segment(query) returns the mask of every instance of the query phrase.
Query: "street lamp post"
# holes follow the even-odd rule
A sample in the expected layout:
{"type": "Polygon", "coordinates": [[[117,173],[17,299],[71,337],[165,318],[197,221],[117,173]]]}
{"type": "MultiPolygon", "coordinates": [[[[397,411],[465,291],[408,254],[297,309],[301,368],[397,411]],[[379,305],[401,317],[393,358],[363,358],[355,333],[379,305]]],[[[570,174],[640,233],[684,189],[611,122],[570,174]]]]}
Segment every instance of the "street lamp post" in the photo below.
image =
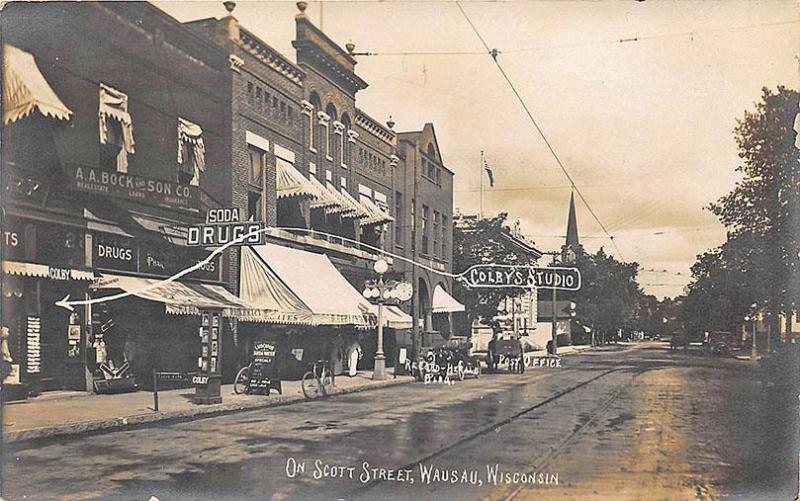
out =
{"type": "Polygon", "coordinates": [[[400,301],[408,301],[413,295],[413,291],[410,284],[403,282],[389,281],[389,283],[384,283],[383,276],[388,270],[389,266],[386,260],[380,259],[374,263],[374,270],[378,275],[377,281],[368,281],[362,295],[368,299],[374,299],[377,304],[377,348],[374,361],[373,380],[386,380],[385,354],[383,347],[384,310],[384,305],[388,299],[394,299],[400,301]]]}
{"type": "Polygon", "coordinates": [[[386,289],[383,280],[383,275],[388,269],[388,264],[384,259],[380,259],[374,263],[374,270],[378,275],[377,289],[378,293],[377,302],[378,306],[377,317],[378,326],[377,327],[377,351],[375,356],[373,380],[386,380],[385,369],[385,355],[383,349],[383,310],[384,306],[386,289]]]}

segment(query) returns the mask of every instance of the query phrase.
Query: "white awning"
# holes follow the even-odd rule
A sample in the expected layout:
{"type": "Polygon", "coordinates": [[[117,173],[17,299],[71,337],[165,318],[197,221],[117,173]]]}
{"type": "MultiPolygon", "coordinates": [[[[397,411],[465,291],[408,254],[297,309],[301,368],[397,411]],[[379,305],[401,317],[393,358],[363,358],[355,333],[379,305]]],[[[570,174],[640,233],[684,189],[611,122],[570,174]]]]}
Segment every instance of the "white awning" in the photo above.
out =
{"type": "MultiPolygon", "coordinates": [[[[272,244],[250,247],[272,273],[266,277],[269,281],[281,283],[291,291],[311,312],[314,324],[322,325],[346,325],[369,326],[373,324],[370,303],[346,280],[325,255],[272,244]]],[[[248,278],[242,275],[243,282],[248,278]]]]}
{"type": "MultiPolygon", "coordinates": [[[[385,305],[383,312],[384,317],[383,322],[384,326],[387,327],[397,329],[409,329],[413,327],[413,318],[402,310],[399,306],[393,305],[385,305]]],[[[373,313],[377,318],[378,306],[373,304],[372,309],[373,313]]]]}
{"type": "Polygon", "coordinates": [[[250,316],[260,314],[258,310],[240,300],[222,286],[180,282],[176,280],[167,282],[162,279],[123,276],[103,274],[102,278],[96,281],[90,288],[97,290],[102,289],[120,289],[140,298],[165,304],[166,312],[170,314],[193,315],[199,315],[202,309],[221,309],[223,316],[246,319],[250,316]]]}
{"type": "Polygon", "coordinates": [[[279,199],[292,197],[323,198],[325,195],[319,190],[304,176],[292,165],[286,161],[278,158],[276,162],[277,170],[277,196],[279,199]]]}
{"type": "Polygon", "coordinates": [[[361,211],[360,207],[355,203],[347,198],[340,192],[329,182],[327,182],[325,187],[332,198],[337,201],[337,206],[325,209],[327,214],[340,214],[341,217],[346,218],[358,218],[361,211]]]}
{"type": "Polygon", "coordinates": [[[3,124],[6,125],[26,116],[36,109],[45,116],[68,120],[72,112],[58,97],[40,72],[33,55],[8,44],[3,44],[3,124]]]}
{"type": "Polygon", "coordinates": [[[180,165],[184,163],[184,154],[183,147],[184,143],[192,149],[192,162],[193,176],[189,184],[195,187],[199,185],[200,174],[205,171],[205,151],[202,128],[198,125],[188,120],[178,117],[178,136],[177,163],[180,165]]]}
{"type": "Polygon", "coordinates": [[[95,279],[93,272],[39,264],[4,260],[2,263],[2,270],[4,274],[20,276],[43,278],[47,278],[55,280],[86,280],[90,281],[95,279]]]}
{"type": "Polygon", "coordinates": [[[240,298],[245,302],[263,310],[276,312],[267,316],[251,319],[255,321],[288,324],[312,324],[312,312],[298,297],[250,247],[242,247],[240,265],[240,298]]]}
{"type": "Polygon", "coordinates": [[[320,208],[326,209],[333,207],[339,207],[339,202],[319,180],[314,176],[310,176],[307,179],[316,191],[315,194],[315,200],[311,202],[311,209],[320,208]]]}
{"type": "Polygon", "coordinates": [[[449,294],[444,289],[441,285],[437,285],[434,290],[432,305],[432,313],[448,313],[465,311],[465,307],[449,294]]]}
{"type": "Polygon", "coordinates": [[[387,214],[369,198],[365,196],[362,196],[360,202],[370,213],[369,217],[362,221],[361,222],[362,225],[382,224],[394,221],[394,218],[387,214]]]}

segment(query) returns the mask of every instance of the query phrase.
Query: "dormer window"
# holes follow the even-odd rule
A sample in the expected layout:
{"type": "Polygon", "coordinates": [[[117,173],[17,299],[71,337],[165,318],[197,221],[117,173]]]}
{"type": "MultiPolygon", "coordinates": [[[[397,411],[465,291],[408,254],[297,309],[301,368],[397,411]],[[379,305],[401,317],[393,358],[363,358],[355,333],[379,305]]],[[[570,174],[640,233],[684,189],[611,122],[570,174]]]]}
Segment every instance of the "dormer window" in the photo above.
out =
{"type": "Polygon", "coordinates": [[[182,184],[187,184],[193,186],[198,186],[201,173],[205,171],[205,152],[203,138],[203,131],[198,125],[179,117],[178,120],[178,149],[177,153],[178,173],[178,182],[182,184]]]}
{"type": "Polygon", "coordinates": [[[105,169],[120,172],[128,172],[128,155],[134,153],[134,140],[132,130],[132,121],[128,111],[128,95],[101,83],[99,91],[99,109],[98,113],[99,127],[99,139],[101,146],[100,166],[105,169]]]}

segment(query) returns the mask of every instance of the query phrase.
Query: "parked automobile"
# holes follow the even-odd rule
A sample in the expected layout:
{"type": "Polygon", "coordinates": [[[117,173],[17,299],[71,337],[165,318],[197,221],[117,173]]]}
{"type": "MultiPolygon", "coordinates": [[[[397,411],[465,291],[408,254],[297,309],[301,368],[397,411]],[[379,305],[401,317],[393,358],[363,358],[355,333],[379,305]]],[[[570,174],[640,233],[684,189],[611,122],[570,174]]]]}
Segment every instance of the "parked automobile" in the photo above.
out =
{"type": "Polygon", "coordinates": [[[670,341],[670,350],[676,350],[682,348],[687,351],[690,343],[689,338],[685,333],[676,332],[672,334],[670,341]]]}
{"type": "Polygon", "coordinates": [[[716,356],[729,356],[732,351],[739,348],[738,338],[734,333],[728,332],[713,332],[708,334],[703,343],[703,350],[707,355],[716,356]]]}

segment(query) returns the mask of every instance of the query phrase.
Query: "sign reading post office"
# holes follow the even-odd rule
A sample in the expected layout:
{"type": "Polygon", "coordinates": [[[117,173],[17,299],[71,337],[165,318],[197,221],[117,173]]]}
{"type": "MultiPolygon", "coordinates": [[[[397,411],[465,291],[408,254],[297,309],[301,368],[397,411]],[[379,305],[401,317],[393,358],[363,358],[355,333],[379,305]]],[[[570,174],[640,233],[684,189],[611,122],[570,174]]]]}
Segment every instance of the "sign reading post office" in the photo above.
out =
{"type": "Polygon", "coordinates": [[[538,267],[518,265],[481,264],[470,267],[460,277],[468,288],[536,288],[575,291],[579,290],[581,286],[581,277],[580,272],[577,268],[561,267],[538,267]]]}

